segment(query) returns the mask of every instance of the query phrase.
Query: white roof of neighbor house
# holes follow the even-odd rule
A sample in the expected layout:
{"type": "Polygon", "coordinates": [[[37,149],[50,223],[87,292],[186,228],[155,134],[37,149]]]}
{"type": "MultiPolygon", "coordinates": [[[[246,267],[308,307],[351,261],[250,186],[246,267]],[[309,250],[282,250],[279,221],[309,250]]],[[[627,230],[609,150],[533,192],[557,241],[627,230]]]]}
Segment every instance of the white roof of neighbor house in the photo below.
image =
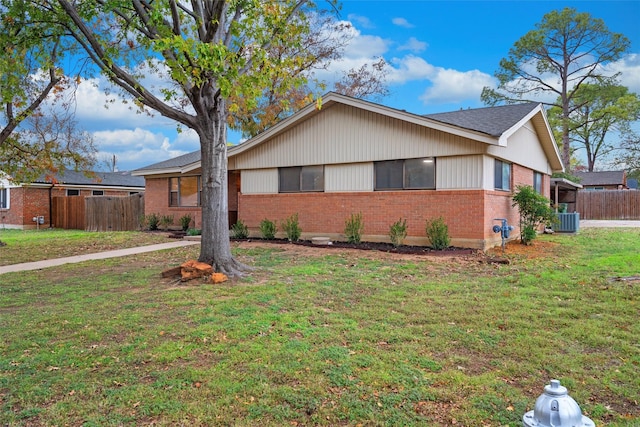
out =
{"type": "MultiPolygon", "coordinates": [[[[445,113],[419,115],[331,92],[323,97],[320,102],[310,104],[253,138],[241,144],[230,147],[228,154],[230,158],[252,149],[286,131],[296,124],[321,113],[323,108],[327,108],[334,104],[343,104],[446,133],[459,136],[487,144],[506,147],[508,138],[529,121],[533,123],[551,167],[555,172],[564,170],[557,147],[541,104],[529,103],[461,110],[445,113]]],[[[200,150],[182,156],[135,170],[133,175],[153,175],[171,173],[184,173],[200,167],[200,150]]]]}

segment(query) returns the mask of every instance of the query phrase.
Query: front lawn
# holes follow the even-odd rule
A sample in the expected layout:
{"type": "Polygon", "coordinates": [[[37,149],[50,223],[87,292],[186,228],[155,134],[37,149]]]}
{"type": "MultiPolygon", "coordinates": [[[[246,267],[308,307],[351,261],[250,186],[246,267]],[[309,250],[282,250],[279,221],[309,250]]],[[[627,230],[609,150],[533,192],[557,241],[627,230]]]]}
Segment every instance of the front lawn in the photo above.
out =
{"type": "Polygon", "coordinates": [[[489,264],[479,255],[459,257],[423,257],[282,245],[233,243],[238,257],[257,268],[248,278],[219,285],[177,282],[159,277],[161,271],[198,255],[198,246],[119,259],[81,263],[44,270],[0,275],[0,425],[136,426],[140,425],[329,426],[341,425],[518,426],[549,380],[557,377],[596,425],[627,426],[640,425],[640,281],[632,279],[640,275],[640,229],[586,229],[576,236],[556,235],[539,237],[532,250],[508,254],[510,265],[489,264]]]}
{"type": "Polygon", "coordinates": [[[0,241],[4,242],[7,246],[0,246],[0,266],[85,254],[168,242],[167,233],[157,232],[153,233],[145,232],[90,232],[79,230],[50,229],[46,228],[38,230],[0,229],[0,241]]]}

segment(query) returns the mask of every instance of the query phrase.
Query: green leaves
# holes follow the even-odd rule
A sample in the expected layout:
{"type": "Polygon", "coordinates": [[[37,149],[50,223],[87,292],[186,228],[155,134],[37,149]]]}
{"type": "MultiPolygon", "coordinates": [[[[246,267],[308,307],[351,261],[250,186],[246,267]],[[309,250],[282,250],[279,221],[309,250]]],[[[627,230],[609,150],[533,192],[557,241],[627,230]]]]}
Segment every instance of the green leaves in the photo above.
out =
{"type": "Polygon", "coordinates": [[[578,89],[582,84],[613,77],[605,74],[602,65],[618,60],[629,48],[630,42],[623,34],[610,32],[601,19],[593,18],[587,13],[578,13],[574,8],[566,8],[562,10],[550,11],[535,28],[519,39],[510,50],[508,57],[500,61],[500,68],[494,73],[499,82],[497,88],[484,87],[481,98],[486,104],[494,105],[503,102],[537,101],[536,96],[546,93],[552,93],[559,97],[555,105],[561,108],[563,124],[561,138],[563,146],[562,159],[566,167],[570,165],[571,150],[567,126],[564,122],[568,120],[570,112],[568,102],[569,91],[578,89]]]}

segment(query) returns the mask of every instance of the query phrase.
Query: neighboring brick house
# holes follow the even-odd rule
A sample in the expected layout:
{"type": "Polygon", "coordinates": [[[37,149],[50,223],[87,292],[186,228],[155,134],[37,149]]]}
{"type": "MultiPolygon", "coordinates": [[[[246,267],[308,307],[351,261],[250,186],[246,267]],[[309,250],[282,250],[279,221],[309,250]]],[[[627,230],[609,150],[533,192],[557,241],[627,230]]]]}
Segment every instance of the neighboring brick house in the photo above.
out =
{"type": "MultiPolygon", "coordinates": [[[[428,245],[424,221],[442,216],[448,225],[452,245],[484,249],[500,243],[500,237],[491,231],[496,218],[507,218],[512,225],[518,225],[518,212],[512,206],[512,192],[517,185],[531,185],[549,198],[551,172],[564,170],[542,106],[533,103],[465,110],[422,116],[341,95],[331,93],[323,98],[321,110],[313,103],[252,139],[231,148],[228,153],[229,185],[229,207],[257,236],[260,221],[266,218],[278,223],[297,212],[304,237],[327,236],[333,239],[343,239],[345,221],[351,214],[362,213],[364,221],[363,241],[388,241],[389,226],[400,218],[407,220],[408,236],[404,243],[428,245]]],[[[196,152],[137,170],[133,174],[146,176],[145,211],[166,214],[194,213],[200,223],[199,195],[200,153],[196,152]]]]}
{"type": "Polygon", "coordinates": [[[29,229],[39,226],[32,218],[43,217],[43,226],[48,227],[52,226],[52,202],[54,197],[119,196],[127,196],[137,193],[144,192],[144,178],[133,176],[128,172],[93,172],[88,175],[84,173],[71,170],[67,170],[52,177],[42,177],[30,183],[12,183],[0,177],[0,227],[8,228],[29,229]]]}
{"type": "Polygon", "coordinates": [[[573,174],[580,179],[580,183],[584,190],[592,191],[601,190],[623,190],[628,189],[626,173],[623,169],[622,171],[608,171],[586,172],[573,172],[573,174]]]}

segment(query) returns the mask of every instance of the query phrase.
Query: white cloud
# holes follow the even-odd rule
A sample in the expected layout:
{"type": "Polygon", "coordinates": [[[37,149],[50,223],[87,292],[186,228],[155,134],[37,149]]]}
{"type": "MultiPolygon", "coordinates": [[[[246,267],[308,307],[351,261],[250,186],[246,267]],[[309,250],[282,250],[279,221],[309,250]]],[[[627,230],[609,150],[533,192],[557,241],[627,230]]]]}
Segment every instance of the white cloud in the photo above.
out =
{"type": "Polygon", "coordinates": [[[412,28],[415,26],[414,25],[410,23],[404,18],[400,17],[397,17],[392,19],[392,23],[397,26],[399,26],[405,28],[412,28]]]}
{"type": "Polygon", "coordinates": [[[101,131],[97,131],[93,133],[96,142],[105,150],[118,150],[122,149],[139,150],[145,147],[156,149],[161,148],[169,139],[161,133],[154,133],[149,130],[138,128],[132,130],[126,129],[122,129],[101,131]]]}
{"type": "Polygon", "coordinates": [[[370,63],[382,56],[388,51],[391,41],[384,39],[381,37],[369,35],[363,35],[362,32],[353,25],[350,28],[350,40],[343,53],[342,57],[338,60],[331,63],[327,70],[320,70],[316,72],[316,77],[329,83],[329,86],[335,80],[341,77],[342,73],[355,68],[359,68],[365,64],[370,63]]]}
{"type": "Polygon", "coordinates": [[[180,141],[180,136],[172,143],[167,136],[161,133],[139,128],[131,130],[120,129],[105,131],[98,131],[93,133],[96,144],[99,148],[98,159],[110,159],[112,155],[116,155],[116,163],[119,170],[130,170],[162,161],[196,150],[199,146],[196,139],[195,148],[187,135],[180,141]]]}
{"type": "Polygon", "coordinates": [[[620,80],[621,84],[629,88],[629,90],[640,95],[640,54],[633,53],[626,56],[620,60],[609,64],[605,67],[608,72],[615,73],[620,72],[620,80]]]}
{"type": "Polygon", "coordinates": [[[170,125],[172,121],[161,116],[157,113],[149,110],[142,112],[132,103],[128,97],[123,97],[119,90],[114,88],[107,82],[102,79],[94,79],[84,80],[77,86],[74,93],[67,94],[75,97],[75,118],[86,130],[97,130],[119,128],[130,128],[151,126],[170,125]]]}
{"type": "Polygon", "coordinates": [[[428,78],[432,84],[419,98],[426,103],[457,103],[464,100],[475,99],[479,99],[482,91],[483,87],[495,85],[493,78],[489,75],[478,70],[462,71],[437,67],[433,68],[434,74],[428,78]]]}
{"type": "Polygon", "coordinates": [[[388,82],[391,84],[403,84],[409,81],[422,80],[428,79],[433,76],[435,67],[422,58],[414,55],[408,55],[402,58],[393,58],[390,62],[392,69],[388,77],[388,82]]]}
{"type": "Polygon", "coordinates": [[[369,58],[380,56],[386,52],[391,42],[380,37],[367,35],[361,35],[359,32],[351,41],[345,50],[344,54],[344,58],[366,57],[369,58]]]}
{"type": "Polygon", "coordinates": [[[363,16],[355,14],[349,14],[347,17],[348,20],[356,24],[360,27],[364,28],[369,29],[375,28],[375,26],[370,20],[368,17],[363,16]]]}
{"type": "Polygon", "coordinates": [[[428,46],[429,45],[425,42],[420,41],[414,37],[410,37],[408,41],[404,44],[398,47],[398,50],[402,51],[404,50],[408,50],[414,52],[420,52],[426,50],[428,46]]]}

